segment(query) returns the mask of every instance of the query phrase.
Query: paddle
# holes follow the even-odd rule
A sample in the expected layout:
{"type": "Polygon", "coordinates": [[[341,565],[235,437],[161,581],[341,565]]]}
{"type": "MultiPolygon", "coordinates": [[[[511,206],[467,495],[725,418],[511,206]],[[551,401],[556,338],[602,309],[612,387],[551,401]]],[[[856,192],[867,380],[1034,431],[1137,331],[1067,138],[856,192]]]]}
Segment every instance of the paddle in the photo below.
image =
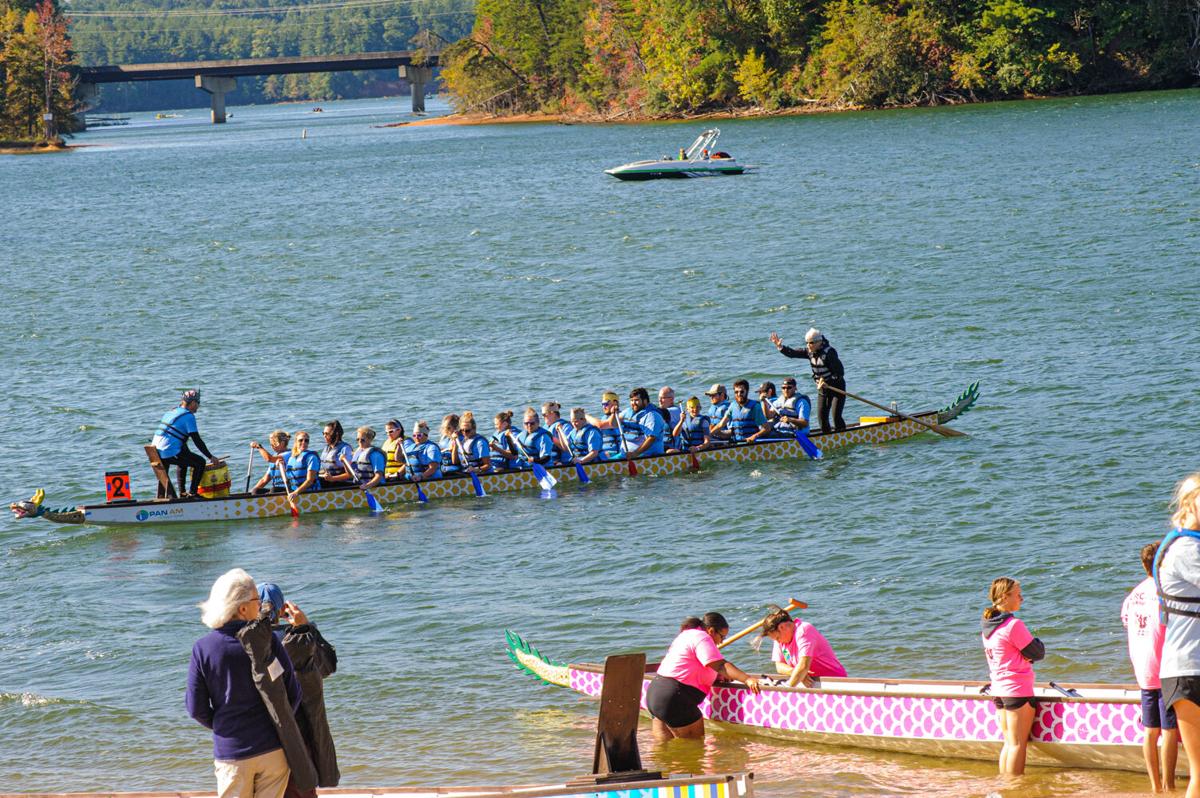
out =
{"type": "Polygon", "coordinates": [[[281,456],[275,465],[278,469],[284,485],[286,493],[287,501],[290,507],[291,514],[293,519],[298,519],[300,514],[297,504],[291,496],[291,487],[286,472],[286,464],[284,458],[281,456]]]}
{"type": "Polygon", "coordinates": [[[251,475],[253,463],[253,457],[255,449],[252,441],[250,448],[250,454],[246,473],[244,493],[248,494],[249,492],[251,475]]]}
{"type": "MultiPolygon", "coordinates": [[[[761,620],[748,628],[732,636],[725,639],[717,648],[723,648],[761,628],[763,621],[761,620]]],[[[808,606],[805,602],[790,598],[788,604],[783,609],[788,612],[797,609],[806,609],[808,606]]]]}
{"type": "MultiPolygon", "coordinates": [[[[486,497],[486,494],[479,478],[475,472],[469,471],[474,491],[476,497],[486,497]]],[[[454,438],[454,445],[458,450],[463,470],[469,469],[469,461],[462,447],[460,438],[454,438]]]]}
{"type": "Polygon", "coordinates": [[[866,404],[926,427],[946,437],[965,437],[967,434],[940,424],[925,421],[892,408],[883,405],[849,392],[830,385],[826,382],[821,384],[833,391],[849,398],[855,399],[866,404]]]}
{"type": "Polygon", "coordinates": [[[797,429],[794,434],[797,441],[804,452],[812,459],[820,459],[824,454],[811,441],[803,429],[797,429]]]}
{"type": "MultiPolygon", "coordinates": [[[[576,472],[578,481],[582,484],[586,484],[590,483],[590,479],[587,474],[583,466],[572,457],[576,472]]],[[[572,452],[568,436],[560,425],[557,429],[565,447],[565,451],[570,455],[572,452]]]]}
{"type": "Polygon", "coordinates": [[[625,435],[619,412],[614,416],[620,437],[620,445],[625,455],[628,470],[630,477],[635,477],[639,474],[637,467],[626,448],[626,442],[625,435]]]}
{"type": "Polygon", "coordinates": [[[510,429],[508,432],[512,441],[515,443],[518,449],[526,458],[531,464],[531,468],[533,473],[543,490],[549,491],[553,489],[558,481],[540,464],[534,462],[530,453],[519,440],[516,434],[510,429]]]}
{"type": "MultiPolygon", "coordinates": [[[[368,507],[371,514],[378,514],[382,509],[380,504],[371,493],[369,489],[363,488],[366,498],[368,507]]],[[[357,473],[350,463],[343,454],[340,458],[348,472],[354,480],[356,484],[362,486],[363,484],[357,473]]]]}
{"type": "Polygon", "coordinates": [[[428,500],[416,479],[406,451],[404,447],[404,442],[402,438],[397,448],[400,452],[405,463],[406,471],[409,480],[414,483],[419,501],[425,504],[428,500]]]}

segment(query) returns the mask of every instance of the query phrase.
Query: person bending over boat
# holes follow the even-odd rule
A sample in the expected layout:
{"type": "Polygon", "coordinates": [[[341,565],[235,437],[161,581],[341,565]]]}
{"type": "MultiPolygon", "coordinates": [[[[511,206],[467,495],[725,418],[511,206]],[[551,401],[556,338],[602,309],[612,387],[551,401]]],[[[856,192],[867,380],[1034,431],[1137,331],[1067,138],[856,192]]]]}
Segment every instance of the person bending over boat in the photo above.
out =
{"type": "Polygon", "coordinates": [[[572,431],[567,435],[573,462],[583,465],[593,462],[603,460],[603,440],[600,431],[593,425],[588,423],[585,409],[581,407],[572,408],[571,415],[572,431]]]}
{"type": "MultiPolygon", "coordinates": [[[[1164,537],[1155,560],[1154,575],[1166,627],[1160,667],[1160,674],[1164,704],[1175,712],[1180,735],[1192,774],[1200,774],[1200,602],[1200,473],[1193,473],[1176,487],[1173,499],[1172,531],[1164,537]]],[[[1189,778],[1186,798],[1200,798],[1200,777],[1189,778]]]]}
{"type": "Polygon", "coordinates": [[[674,430],[674,434],[679,444],[681,451],[690,452],[701,451],[712,447],[710,418],[701,412],[701,403],[697,396],[692,396],[687,401],[685,407],[686,413],[674,430]]]}
{"type": "Polygon", "coordinates": [[[409,455],[414,472],[411,478],[415,481],[427,480],[441,477],[442,454],[437,444],[429,440],[429,424],[422,418],[415,423],[413,437],[413,446],[409,455]]]}
{"type": "Polygon", "coordinates": [[[714,442],[718,440],[728,440],[728,432],[711,435],[711,429],[716,427],[725,415],[730,403],[725,386],[715,382],[705,394],[710,399],[710,406],[705,410],[710,422],[710,434],[714,442]]]}
{"type": "Polygon", "coordinates": [[[399,420],[394,418],[385,423],[385,431],[387,439],[380,445],[387,458],[385,476],[389,480],[394,480],[399,478],[403,471],[404,463],[402,448],[406,443],[404,427],[399,420]]]}
{"type": "Polygon", "coordinates": [[[510,470],[516,468],[517,460],[516,446],[511,435],[511,419],[513,415],[513,411],[501,411],[494,416],[495,433],[489,442],[491,452],[490,456],[492,471],[510,470]]]}
{"type": "Polygon", "coordinates": [[[999,773],[1019,776],[1024,773],[1028,743],[1037,705],[1034,690],[1035,675],[1031,663],[1042,659],[1046,653],[1043,643],[1031,634],[1023,622],[1014,616],[1021,606],[1023,599],[1020,584],[1011,578],[1001,577],[992,582],[989,592],[990,606],[983,611],[981,626],[983,646],[991,678],[990,688],[1004,740],[999,759],[999,773]]]}
{"type": "Polygon", "coordinates": [[[1160,620],[1158,598],[1152,574],[1155,556],[1160,545],[1156,542],[1144,546],[1139,554],[1147,577],[1126,596],[1121,609],[1121,620],[1126,629],[1129,655],[1141,693],[1142,722],[1144,729],[1143,754],[1153,793],[1174,789],[1178,750],[1178,726],[1175,712],[1164,705],[1160,673],[1161,658],[1166,628],[1160,620]],[[1159,740],[1161,736],[1163,743],[1160,762],[1159,740]]]}
{"type": "Polygon", "coordinates": [[[768,422],[773,424],[775,433],[792,437],[796,431],[808,429],[811,409],[811,403],[808,397],[797,392],[797,384],[794,378],[788,377],[781,384],[782,395],[769,403],[766,414],[768,422]]]}
{"type": "Polygon", "coordinates": [[[777,673],[788,677],[786,686],[794,687],[802,683],[806,687],[812,687],[815,679],[825,676],[834,677],[846,677],[846,672],[827,640],[812,624],[805,621],[792,619],[789,613],[776,605],[772,605],[764,619],[760,637],[773,640],[772,660],[775,664],[777,673]]]}
{"type": "Polygon", "coordinates": [[[625,458],[625,453],[617,420],[621,411],[618,396],[614,391],[605,391],[602,395],[602,411],[605,417],[599,418],[588,415],[585,420],[601,433],[604,460],[615,460],[625,458]]]}
{"type": "Polygon", "coordinates": [[[664,433],[666,437],[664,441],[664,450],[679,450],[679,444],[675,436],[674,431],[682,417],[681,407],[675,404],[675,392],[670,386],[662,386],[658,393],[658,403],[656,408],[663,418],[664,424],[664,433]]]}
{"type": "Polygon", "coordinates": [[[717,678],[742,681],[756,695],[760,689],[759,681],[725,659],[717,646],[729,635],[728,623],[720,613],[710,612],[703,616],[701,628],[683,629],[672,642],[647,690],[646,707],[652,718],[652,731],[657,739],[664,740],[675,738],[703,738],[704,722],[699,706],[712,691],[712,687],[717,678]]]}
{"type": "MultiPolygon", "coordinates": [[[[283,798],[290,771],[279,734],[263,696],[256,687],[253,663],[238,635],[260,615],[260,597],[252,577],[239,567],[224,574],[214,582],[207,600],[200,605],[203,623],[212,630],[194,644],[189,665],[185,703],[190,716],[213,732],[215,770],[218,795],[242,798],[283,798]]],[[[290,659],[282,643],[273,637],[269,642],[277,670],[268,677],[281,681],[293,712],[300,707],[301,691],[290,659]]]]}
{"type": "Polygon", "coordinates": [[[629,395],[630,407],[621,414],[621,422],[625,435],[625,447],[630,458],[661,454],[665,451],[664,441],[666,437],[665,426],[662,416],[650,403],[648,391],[643,386],[632,390],[629,395]]]}
{"type": "Polygon", "coordinates": [[[442,474],[451,475],[460,471],[458,465],[454,462],[453,455],[459,436],[460,416],[452,413],[444,416],[440,428],[440,436],[438,444],[442,457],[442,474]]]}
{"type": "Polygon", "coordinates": [[[307,431],[301,430],[294,433],[291,453],[287,459],[286,464],[287,479],[291,489],[288,495],[290,501],[294,501],[297,495],[306,491],[319,489],[321,485],[319,474],[321,466],[320,458],[312,451],[308,450],[309,440],[309,435],[307,431]]]}
{"type": "Polygon", "coordinates": [[[325,446],[320,455],[320,478],[326,482],[333,483],[351,481],[352,477],[342,461],[351,459],[353,451],[349,444],[343,440],[344,430],[338,419],[329,422],[323,429],[325,446]]]}
{"type": "Polygon", "coordinates": [[[358,447],[354,450],[352,458],[343,463],[352,469],[355,478],[362,490],[369,490],[383,481],[386,471],[387,456],[381,448],[374,445],[376,434],[372,427],[363,426],[356,429],[356,440],[358,447]]]}
{"type": "Polygon", "coordinates": [[[519,456],[518,467],[523,468],[528,468],[532,462],[543,466],[552,464],[556,457],[555,449],[551,435],[547,430],[541,427],[537,411],[529,406],[524,412],[523,419],[523,431],[516,435],[510,429],[509,436],[516,442],[517,450],[519,456]]]}
{"type": "MultiPolygon", "coordinates": [[[[316,771],[318,787],[329,788],[337,786],[340,780],[335,747],[329,727],[323,695],[323,681],[337,671],[337,654],[333,646],[327,642],[316,626],[296,604],[285,600],[281,589],[275,583],[266,582],[257,584],[260,601],[260,611],[271,625],[273,634],[279,639],[292,662],[295,675],[301,689],[301,704],[295,715],[299,730],[316,771]]],[[[315,798],[317,789],[301,792],[290,778],[285,798],[315,798]]]]}
{"type": "Polygon", "coordinates": [[[461,435],[456,441],[453,451],[454,464],[460,469],[468,473],[483,474],[491,471],[490,448],[488,442],[477,433],[477,425],[472,411],[467,411],[460,416],[459,427],[461,435]]]}
{"type": "Polygon", "coordinates": [[[729,404],[721,420],[711,428],[711,435],[721,437],[722,433],[727,433],[730,440],[735,443],[745,443],[754,442],[771,431],[765,419],[760,403],[750,401],[748,380],[740,379],[734,383],[734,401],[729,404]]]}
{"type": "Polygon", "coordinates": [[[562,464],[569,464],[572,460],[568,439],[571,428],[571,424],[561,417],[561,406],[559,402],[549,401],[543,404],[541,409],[544,428],[550,433],[556,453],[555,462],[562,464]]]}
{"type": "Polygon", "coordinates": [[[805,359],[809,361],[814,382],[818,385],[817,408],[822,433],[830,432],[830,414],[832,413],[835,431],[843,431],[846,427],[842,414],[846,396],[831,390],[831,387],[846,391],[844,367],[836,351],[818,329],[810,328],[805,335],[806,347],[798,350],[784,345],[779,335],[773,331],[770,335],[770,340],[785,357],[805,359]]]}
{"type": "MultiPolygon", "coordinates": [[[[183,392],[179,406],[164,414],[152,438],[152,442],[165,469],[174,464],[178,472],[177,480],[179,497],[188,497],[196,495],[206,467],[204,458],[190,451],[187,444],[189,439],[193,441],[200,452],[208,458],[207,465],[216,467],[223,464],[224,460],[216,457],[210,452],[199,435],[195,416],[200,404],[200,390],[190,389],[183,392]],[[191,482],[186,481],[189,467],[192,471],[191,482]]],[[[165,493],[160,484],[158,496],[164,499],[165,493]]]]}
{"type": "Polygon", "coordinates": [[[283,474],[286,467],[287,454],[289,449],[290,435],[282,429],[276,429],[267,437],[273,452],[269,453],[256,441],[250,441],[250,448],[260,453],[268,462],[267,470],[250,491],[256,494],[264,491],[270,483],[271,490],[278,492],[286,491],[283,481],[283,474]]]}

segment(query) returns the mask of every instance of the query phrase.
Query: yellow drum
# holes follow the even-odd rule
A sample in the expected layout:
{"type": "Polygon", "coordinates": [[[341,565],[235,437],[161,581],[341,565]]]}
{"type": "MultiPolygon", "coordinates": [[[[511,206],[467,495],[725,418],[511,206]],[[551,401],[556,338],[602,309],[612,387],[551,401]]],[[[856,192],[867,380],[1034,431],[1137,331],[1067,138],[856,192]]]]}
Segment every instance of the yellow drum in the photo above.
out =
{"type": "Polygon", "coordinates": [[[211,466],[206,468],[197,491],[201,496],[207,498],[225,497],[229,495],[231,483],[230,472],[227,465],[222,464],[218,466],[211,466]]]}

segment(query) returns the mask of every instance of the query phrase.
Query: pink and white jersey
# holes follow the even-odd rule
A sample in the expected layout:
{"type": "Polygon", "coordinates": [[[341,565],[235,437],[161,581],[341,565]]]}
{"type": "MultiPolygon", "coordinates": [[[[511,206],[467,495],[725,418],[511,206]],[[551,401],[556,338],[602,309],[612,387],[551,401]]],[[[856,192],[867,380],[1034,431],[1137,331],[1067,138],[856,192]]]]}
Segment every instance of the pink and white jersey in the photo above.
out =
{"type": "Polygon", "coordinates": [[[1019,653],[1035,639],[1021,620],[1012,616],[988,636],[983,634],[983,645],[991,677],[991,695],[998,697],[1030,697],[1034,695],[1034,671],[1031,663],[1019,653]]]}
{"type": "Polygon", "coordinates": [[[1121,620],[1127,631],[1129,653],[1139,687],[1145,690],[1161,689],[1160,664],[1166,628],[1160,621],[1157,592],[1153,578],[1147,576],[1124,600],[1121,611],[1121,620]]]}
{"type": "Polygon", "coordinates": [[[711,638],[703,629],[690,629],[679,633],[670,646],[657,671],[659,675],[673,678],[680,682],[694,687],[710,695],[717,676],[716,670],[708,666],[725,658],[711,638]]]}
{"type": "Polygon", "coordinates": [[[846,677],[846,671],[834,653],[826,638],[810,623],[800,620],[795,620],[795,632],[791,642],[781,646],[779,642],[774,643],[772,654],[772,661],[794,668],[801,657],[810,656],[809,675],[815,677],[829,676],[834,677],[846,677]]]}

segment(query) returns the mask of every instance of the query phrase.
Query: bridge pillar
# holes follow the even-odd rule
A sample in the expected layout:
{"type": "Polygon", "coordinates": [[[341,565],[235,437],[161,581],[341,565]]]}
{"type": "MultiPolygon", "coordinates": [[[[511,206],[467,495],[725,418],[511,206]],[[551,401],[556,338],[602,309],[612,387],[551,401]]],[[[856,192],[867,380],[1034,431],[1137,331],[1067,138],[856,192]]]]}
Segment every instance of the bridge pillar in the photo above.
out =
{"type": "Polygon", "coordinates": [[[231,76],[195,75],[195,87],[211,94],[211,118],[213,124],[226,123],[225,95],[236,88],[236,78],[231,76]]]}
{"type": "Polygon", "coordinates": [[[412,113],[423,113],[425,109],[425,83],[432,81],[432,68],[427,66],[399,65],[399,76],[408,80],[411,88],[412,102],[412,113]]]}
{"type": "Polygon", "coordinates": [[[75,114],[75,119],[79,130],[86,130],[86,112],[94,106],[99,96],[99,88],[97,84],[85,82],[79,82],[75,89],[75,96],[79,103],[78,108],[75,114]]]}

